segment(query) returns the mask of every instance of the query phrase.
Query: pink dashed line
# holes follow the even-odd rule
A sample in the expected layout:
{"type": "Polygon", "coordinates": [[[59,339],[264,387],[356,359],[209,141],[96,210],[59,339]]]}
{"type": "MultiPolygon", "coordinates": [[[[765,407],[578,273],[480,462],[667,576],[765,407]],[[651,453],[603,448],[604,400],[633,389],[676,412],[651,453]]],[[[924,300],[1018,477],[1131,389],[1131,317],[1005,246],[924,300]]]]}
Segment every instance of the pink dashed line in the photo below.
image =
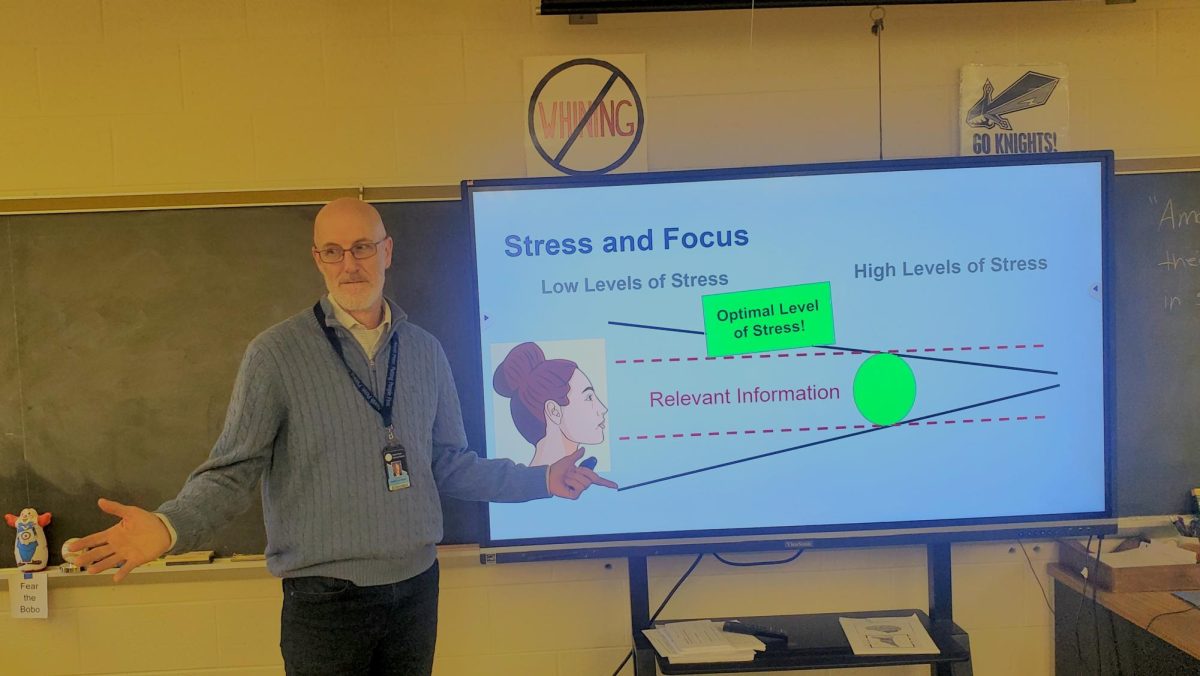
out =
{"type": "MultiPolygon", "coordinates": [[[[702,437],[706,435],[711,437],[744,435],[800,432],[857,429],[878,429],[886,426],[875,424],[856,424],[854,425],[820,426],[812,427],[787,427],[777,428],[719,431],[641,435],[624,435],[616,437],[620,441],[640,440],[693,437],[702,437]]],[[[988,418],[971,419],[911,421],[895,423],[894,426],[910,426],[915,427],[926,426],[984,423],[993,422],[1040,420],[1045,420],[1047,416],[1043,415],[988,418]]]]}
{"type": "Polygon", "coordinates": [[[959,346],[912,348],[895,348],[875,351],[853,350],[845,350],[826,352],[767,353],[740,355],[714,356],[662,357],[627,359],[614,359],[616,365],[693,361],[705,360],[710,361],[722,359],[726,360],[747,359],[760,359],[817,356],[839,356],[869,354],[934,353],[938,352],[1006,350],[1013,349],[1044,348],[1045,344],[1037,343],[1033,344],[1022,344],[987,346],[959,346]]]}

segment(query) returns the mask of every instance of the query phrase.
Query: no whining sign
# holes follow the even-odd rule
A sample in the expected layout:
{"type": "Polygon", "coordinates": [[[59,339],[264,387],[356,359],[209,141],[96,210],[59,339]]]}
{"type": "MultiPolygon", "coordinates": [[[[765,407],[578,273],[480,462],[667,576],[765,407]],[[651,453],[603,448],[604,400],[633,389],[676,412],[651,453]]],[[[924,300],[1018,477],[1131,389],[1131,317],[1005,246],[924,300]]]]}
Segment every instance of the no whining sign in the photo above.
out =
{"type": "Polygon", "coordinates": [[[645,108],[641,92],[644,79],[644,54],[599,57],[532,58],[525,61],[525,86],[528,104],[526,124],[526,164],[529,175],[572,175],[601,174],[616,171],[645,171],[647,166],[644,138],[645,108]]]}

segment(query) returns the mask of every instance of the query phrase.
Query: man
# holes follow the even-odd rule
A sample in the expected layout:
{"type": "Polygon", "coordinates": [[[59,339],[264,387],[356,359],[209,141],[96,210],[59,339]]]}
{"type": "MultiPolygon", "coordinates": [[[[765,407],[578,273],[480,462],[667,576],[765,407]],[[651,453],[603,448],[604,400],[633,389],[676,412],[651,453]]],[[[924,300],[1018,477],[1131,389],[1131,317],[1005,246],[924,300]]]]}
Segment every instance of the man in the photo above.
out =
{"type": "Polygon", "coordinates": [[[120,582],[131,570],[166,553],[193,550],[219,526],[247,508],[253,486],[261,479],[268,569],[284,581],[281,646],[288,674],[431,674],[436,635],[438,580],[435,543],[443,536],[439,494],[470,500],[520,501],[553,496],[575,499],[593,483],[615,489],[615,484],[578,465],[582,450],[547,467],[528,467],[505,460],[484,460],[467,450],[459,403],[448,363],[437,339],[407,321],[403,311],[383,297],[384,277],[392,259],[392,243],[374,206],[347,197],[324,206],[315,218],[313,259],[330,292],[318,304],[261,333],[248,347],[238,373],[225,424],[208,460],[192,473],[177,497],[152,512],[102,499],[99,508],[121,519],[113,528],[84,537],[72,549],[82,551],[77,563],[91,574],[120,566],[113,579],[120,582]]]}

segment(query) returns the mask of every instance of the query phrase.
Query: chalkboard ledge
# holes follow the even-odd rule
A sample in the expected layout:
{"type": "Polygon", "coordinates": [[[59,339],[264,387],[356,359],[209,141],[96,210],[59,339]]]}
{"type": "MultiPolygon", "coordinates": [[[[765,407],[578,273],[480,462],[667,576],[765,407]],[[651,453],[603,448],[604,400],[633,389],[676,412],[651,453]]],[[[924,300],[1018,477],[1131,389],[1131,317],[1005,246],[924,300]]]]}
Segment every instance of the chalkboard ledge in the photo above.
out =
{"type": "MultiPolygon", "coordinates": [[[[262,561],[244,561],[234,562],[227,559],[216,559],[211,563],[167,566],[160,561],[144,565],[133,572],[121,585],[167,582],[181,582],[219,580],[239,580],[271,577],[262,561]]],[[[56,565],[40,572],[45,572],[52,588],[112,585],[112,570],[92,575],[80,572],[63,573],[56,565]]],[[[12,580],[23,574],[17,568],[2,568],[0,572],[0,589],[6,589],[12,580]]]]}
{"type": "MultiPolygon", "coordinates": [[[[272,578],[263,561],[233,561],[228,558],[217,558],[211,563],[166,566],[161,560],[139,567],[121,585],[169,582],[224,581],[272,578]]],[[[79,572],[64,573],[55,565],[45,570],[52,588],[67,587],[81,587],[113,584],[111,578],[114,571],[107,571],[95,575],[79,572]]],[[[479,545],[465,545],[443,545],[438,547],[438,560],[458,566],[465,562],[479,564],[479,545]]],[[[10,579],[23,574],[17,568],[0,568],[0,590],[8,589],[10,579]]]]}

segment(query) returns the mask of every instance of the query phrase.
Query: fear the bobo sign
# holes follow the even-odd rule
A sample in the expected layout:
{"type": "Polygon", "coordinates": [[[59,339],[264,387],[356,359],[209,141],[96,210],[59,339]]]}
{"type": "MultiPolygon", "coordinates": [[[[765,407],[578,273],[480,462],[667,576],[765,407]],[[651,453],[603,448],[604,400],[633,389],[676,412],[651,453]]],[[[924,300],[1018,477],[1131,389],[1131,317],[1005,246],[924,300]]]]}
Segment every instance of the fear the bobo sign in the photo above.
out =
{"type": "Polygon", "coordinates": [[[644,135],[645,115],[644,95],[645,55],[606,55],[591,57],[540,57],[526,59],[524,63],[527,108],[525,124],[526,167],[529,175],[572,175],[601,174],[616,171],[645,171],[647,167],[644,135]]]}

